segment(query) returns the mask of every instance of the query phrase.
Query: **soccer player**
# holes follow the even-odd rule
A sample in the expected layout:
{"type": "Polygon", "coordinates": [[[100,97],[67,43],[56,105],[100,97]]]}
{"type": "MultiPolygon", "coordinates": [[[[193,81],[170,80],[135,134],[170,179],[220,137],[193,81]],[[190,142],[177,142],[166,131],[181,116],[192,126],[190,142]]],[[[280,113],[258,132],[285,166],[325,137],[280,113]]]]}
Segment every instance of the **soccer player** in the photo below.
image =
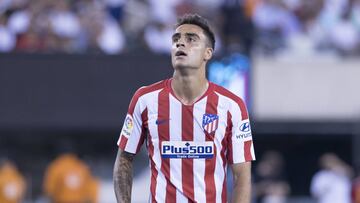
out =
{"type": "Polygon", "coordinates": [[[149,202],[171,203],[180,202],[197,202],[201,203],[222,202],[227,202],[226,175],[227,165],[231,167],[234,179],[232,202],[241,203],[249,203],[251,194],[251,161],[255,159],[248,114],[245,104],[241,99],[227,90],[208,81],[206,77],[206,64],[212,58],[215,42],[214,35],[206,20],[197,14],[188,14],[179,19],[172,37],[172,47],[171,56],[174,73],[172,78],[138,89],[131,100],[122,130],[117,144],[119,148],[114,168],[114,183],[115,191],[118,202],[125,203],[131,202],[132,175],[132,159],[145,141],[148,151],[151,173],[150,195],[149,202]]]}

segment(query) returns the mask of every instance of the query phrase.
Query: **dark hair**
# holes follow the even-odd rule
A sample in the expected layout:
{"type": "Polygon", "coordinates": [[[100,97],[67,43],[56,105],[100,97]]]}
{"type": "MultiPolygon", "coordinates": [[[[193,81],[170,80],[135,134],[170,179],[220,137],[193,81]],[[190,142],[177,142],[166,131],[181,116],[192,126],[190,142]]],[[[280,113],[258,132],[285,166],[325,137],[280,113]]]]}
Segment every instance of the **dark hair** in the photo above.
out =
{"type": "Polygon", "coordinates": [[[192,24],[201,27],[204,33],[207,37],[209,42],[210,42],[210,46],[214,49],[215,49],[215,38],[214,34],[209,25],[206,19],[201,16],[197,14],[186,14],[179,18],[175,27],[176,28],[184,24],[192,24]]]}

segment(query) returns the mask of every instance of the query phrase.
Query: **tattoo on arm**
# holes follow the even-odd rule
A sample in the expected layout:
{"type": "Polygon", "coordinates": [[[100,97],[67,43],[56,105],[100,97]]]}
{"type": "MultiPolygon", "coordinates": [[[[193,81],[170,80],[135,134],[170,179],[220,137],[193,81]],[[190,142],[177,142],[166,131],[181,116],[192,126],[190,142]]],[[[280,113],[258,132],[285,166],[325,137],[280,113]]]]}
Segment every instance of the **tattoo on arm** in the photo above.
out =
{"type": "Polygon", "coordinates": [[[131,198],[132,180],[133,179],[132,174],[132,163],[134,156],[135,155],[130,153],[120,150],[120,148],[116,158],[113,175],[114,183],[114,188],[117,200],[118,203],[129,203],[131,202],[131,198]]]}

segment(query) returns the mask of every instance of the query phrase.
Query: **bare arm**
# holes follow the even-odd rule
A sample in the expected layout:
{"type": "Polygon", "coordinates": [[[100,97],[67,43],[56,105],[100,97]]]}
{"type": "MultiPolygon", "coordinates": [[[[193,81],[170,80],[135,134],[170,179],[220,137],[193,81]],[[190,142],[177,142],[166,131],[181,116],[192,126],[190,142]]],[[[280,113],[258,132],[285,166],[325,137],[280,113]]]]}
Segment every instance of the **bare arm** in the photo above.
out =
{"type": "Polygon", "coordinates": [[[244,162],[246,163],[241,163],[235,164],[231,166],[233,174],[233,179],[234,185],[232,198],[232,202],[235,203],[250,203],[251,197],[251,162],[244,162]]]}
{"type": "Polygon", "coordinates": [[[130,153],[123,151],[119,149],[116,159],[114,167],[113,176],[114,184],[114,188],[117,200],[118,203],[129,203],[131,202],[131,198],[132,180],[133,179],[132,174],[132,163],[134,155],[130,153]]]}

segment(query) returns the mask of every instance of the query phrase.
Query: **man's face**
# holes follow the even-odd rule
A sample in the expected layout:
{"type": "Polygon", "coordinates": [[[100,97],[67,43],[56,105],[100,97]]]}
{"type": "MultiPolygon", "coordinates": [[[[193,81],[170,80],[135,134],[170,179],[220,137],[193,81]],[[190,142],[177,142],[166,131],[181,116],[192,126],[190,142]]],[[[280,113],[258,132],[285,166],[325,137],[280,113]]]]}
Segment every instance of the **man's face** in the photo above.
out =
{"type": "Polygon", "coordinates": [[[207,61],[211,58],[212,54],[212,48],[207,46],[207,39],[203,31],[199,26],[191,24],[183,24],[176,29],[172,37],[172,49],[171,53],[172,59],[172,64],[175,69],[187,67],[194,68],[199,68],[206,64],[207,61]]]}

